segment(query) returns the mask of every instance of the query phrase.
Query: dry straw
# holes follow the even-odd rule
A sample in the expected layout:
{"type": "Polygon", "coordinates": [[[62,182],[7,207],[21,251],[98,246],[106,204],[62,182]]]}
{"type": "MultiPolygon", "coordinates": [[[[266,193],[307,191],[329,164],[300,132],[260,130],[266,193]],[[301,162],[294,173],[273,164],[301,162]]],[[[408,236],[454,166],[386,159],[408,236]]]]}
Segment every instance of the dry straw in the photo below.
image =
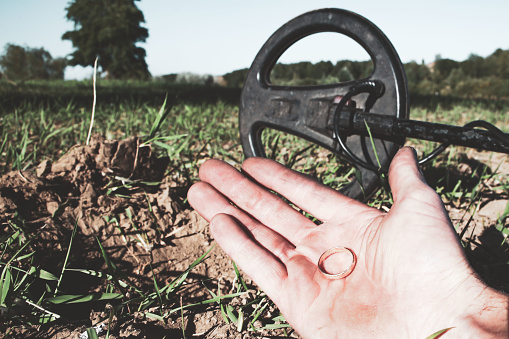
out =
{"type": "Polygon", "coordinates": [[[86,142],[86,145],[89,145],[93,125],[94,121],[95,112],[96,100],[96,80],[97,66],[98,58],[96,57],[94,64],[93,83],[93,104],[91,118],[89,130],[86,142]]]}

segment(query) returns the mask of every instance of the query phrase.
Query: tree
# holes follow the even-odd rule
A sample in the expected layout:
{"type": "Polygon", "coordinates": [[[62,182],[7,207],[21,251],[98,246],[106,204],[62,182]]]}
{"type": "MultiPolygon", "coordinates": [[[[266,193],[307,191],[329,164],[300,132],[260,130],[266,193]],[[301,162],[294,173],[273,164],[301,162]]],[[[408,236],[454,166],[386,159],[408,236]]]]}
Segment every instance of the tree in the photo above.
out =
{"type": "Polygon", "coordinates": [[[333,65],[331,61],[320,61],[314,65],[311,71],[311,74],[308,74],[308,77],[312,76],[316,78],[326,78],[331,75],[334,66],[333,65]]]}
{"type": "Polygon", "coordinates": [[[66,32],[62,37],[62,39],[71,41],[76,49],[71,55],[70,65],[92,66],[98,56],[98,64],[107,77],[113,79],[147,79],[150,75],[145,59],[146,53],[144,49],[136,46],[136,43],[144,42],[148,36],[148,30],[140,25],[145,22],[143,14],[136,6],[134,2],[140,0],[73,0],[67,8],[67,19],[75,24],[74,30],[66,32]]]}
{"type": "Polygon", "coordinates": [[[497,49],[492,55],[488,57],[486,61],[490,62],[490,68],[497,71],[491,73],[490,75],[497,75],[502,78],[506,79],[509,78],[509,50],[503,51],[505,50],[497,49]]]}
{"type": "Polygon", "coordinates": [[[437,56],[434,67],[434,79],[437,84],[442,83],[450,74],[453,69],[458,67],[459,63],[453,60],[449,59],[444,59],[440,58],[437,56]]]}
{"type": "Polygon", "coordinates": [[[417,92],[419,87],[424,80],[430,80],[431,76],[430,77],[431,72],[427,66],[423,64],[417,64],[414,60],[404,65],[405,72],[406,72],[408,88],[410,93],[417,92]]]}
{"type": "MultiPolygon", "coordinates": [[[[461,64],[462,69],[465,74],[473,78],[479,78],[491,75],[486,72],[486,66],[485,59],[482,57],[471,53],[467,60],[463,61],[461,64]]],[[[496,73],[496,70],[493,71],[496,73]]]]}
{"type": "Polygon", "coordinates": [[[4,54],[0,56],[0,66],[3,76],[14,82],[36,79],[64,79],[64,71],[67,63],[65,58],[61,58],[53,59],[49,52],[42,48],[37,48],[23,47],[12,44],[7,44],[5,48],[4,54]]]}

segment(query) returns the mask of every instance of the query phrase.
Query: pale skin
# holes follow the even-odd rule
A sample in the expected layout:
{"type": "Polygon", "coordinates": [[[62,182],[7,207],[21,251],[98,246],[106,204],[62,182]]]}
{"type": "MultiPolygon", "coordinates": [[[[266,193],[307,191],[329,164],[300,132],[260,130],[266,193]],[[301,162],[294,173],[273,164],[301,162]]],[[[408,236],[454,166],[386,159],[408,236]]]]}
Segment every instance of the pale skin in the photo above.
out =
{"type": "MultiPolygon", "coordinates": [[[[200,181],[192,186],[188,194],[189,202],[210,224],[211,232],[218,244],[258,285],[274,302],[294,329],[304,338],[425,338],[437,331],[452,327],[442,338],[509,338],[508,311],[509,300],[506,295],[487,287],[476,275],[468,263],[455,231],[440,198],[426,183],[419,169],[412,149],[404,146],[393,159],[389,173],[389,181],[395,202],[388,213],[381,211],[349,198],[305,176],[267,159],[252,158],[245,161],[240,172],[224,162],[209,159],[200,169],[200,181]],[[344,279],[329,280],[317,268],[318,259],[324,251],[337,246],[348,247],[357,255],[357,263],[352,273],[344,279]],[[270,191],[275,191],[322,222],[318,226],[270,191]]],[[[325,269],[334,273],[335,266],[345,265],[338,254],[327,259],[325,269]]]]}

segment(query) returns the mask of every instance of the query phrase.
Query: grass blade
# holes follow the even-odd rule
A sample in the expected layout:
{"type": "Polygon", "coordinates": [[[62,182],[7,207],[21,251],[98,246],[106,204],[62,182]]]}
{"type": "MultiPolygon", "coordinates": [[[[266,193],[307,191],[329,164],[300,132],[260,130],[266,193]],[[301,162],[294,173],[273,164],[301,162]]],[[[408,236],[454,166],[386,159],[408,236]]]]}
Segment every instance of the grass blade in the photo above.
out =
{"type": "Polygon", "coordinates": [[[91,339],[98,339],[98,335],[95,329],[93,328],[87,328],[86,335],[87,335],[86,338],[91,339]]]}
{"type": "Polygon", "coordinates": [[[91,117],[90,121],[90,125],[86,142],[86,145],[89,145],[91,136],[92,130],[94,123],[96,104],[97,95],[96,90],[96,85],[97,65],[98,60],[97,56],[94,63],[93,82],[93,101],[91,117]]]}
{"type": "Polygon", "coordinates": [[[438,331],[431,335],[426,338],[427,339],[435,339],[439,338],[444,334],[448,332],[450,330],[454,328],[452,327],[450,328],[449,328],[438,331]]]}
{"type": "Polygon", "coordinates": [[[368,133],[371,144],[373,149],[378,166],[378,170],[380,171],[382,166],[378,156],[378,154],[371,131],[368,124],[367,123],[365,119],[364,122],[368,133]]]}
{"type": "MultiPolygon", "coordinates": [[[[240,292],[238,293],[234,293],[222,296],[217,296],[217,297],[206,300],[196,303],[186,305],[182,306],[183,309],[189,308],[191,307],[207,305],[213,303],[215,303],[223,299],[229,299],[244,295],[248,292],[240,292]]],[[[173,313],[181,310],[181,307],[176,308],[172,309],[168,312],[168,314],[172,314],[173,313]]]]}
{"type": "Polygon", "coordinates": [[[152,274],[152,276],[154,284],[155,291],[159,305],[160,311],[162,314],[163,303],[160,292],[159,287],[156,280],[154,271],[153,270],[152,263],[149,263],[152,274]]]}
{"type": "Polygon", "coordinates": [[[164,317],[161,316],[150,312],[146,312],[145,315],[147,318],[160,321],[163,322],[165,321],[164,317]]]}
{"type": "Polygon", "coordinates": [[[160,293],[161,293],[166,290],[166,299],[170,299],[171,294],[175,292],[183,283],[187,277],[190,271],[204,260],[208,255],[214,247],[213,245],[209,250],[208,250],[201,256],[197,259],[180,275],[176,278],[169,284],[162,289],[161,289],[160,293]]]}
{"type": "Polygon", "coordinates": [[[63,276],[66,269],[68,260],[72,246],[73,241],[77,230],[78,222],[79,219],[77,219],[74,226],[71,237],[68,249],[66,255],[63,265],[61,273],[59,278],[54,292],[54,296],[56,296],[63,276]]]}
{"type": "Polygon", "coordinates": [[[238,321],[238,317],[234,314],[234,310],[232,306],[230,305],[226,305],[226,312],[229,318],[232,323],[237,323],[238,321]]]}
{"type": "Polygon", "coordinates": [[[123,283],[131,288],[144,297],[142,298],[147,298],[147,296],[139,289],[135,286],[129,282],[129,280],[126,275],[119,271],[117,271],[116,267],[113,262],[112,263],[104,248],[98,238],[96,238],[100,248],[101,253],[110,273],[112,277],[113,282],[120,291],[124,291],[123,283]],[[126,281],[127,282],[122,282],[120,277],[126,281]]]}
{"type": "Polygon", "coordinates": [[[0,285],[1,283],[0,292],[0,306],[4,306],[5,307],[7,306],[5,302],[6,302],[7,296],[9,294],[11,285],[12,279],[11,271],[9,266],[5,266],[2,272],[2,274],[0,278],[0,285]]]}
{"type": "Polygon", "coordinates": [[[232,262],[237,279],[240,283],[246,292],[247,290],[248,292],[248,288],[244,280],[241,275],[235,262],[233,260],[232,262]]]}
{"type": "Polygon", "coordinates": [[[162,124],[169,114],[171,110],[171,107],[166,110],[165,108],[167,103],[167,94],[165,98],[165,99],[151,128],[149,134],[148,139],[153,139],[160,128],[162,124]]]}
{"type": "Polygon", "coordinates": [[[63,295],[46,299],[47,302],[54,304],[68,304],[83,303],[92,301],[111,300],[115,300],[123,298],[123,294],[117,293],[92,293],[94,294],[82,295],[63,295]]]}

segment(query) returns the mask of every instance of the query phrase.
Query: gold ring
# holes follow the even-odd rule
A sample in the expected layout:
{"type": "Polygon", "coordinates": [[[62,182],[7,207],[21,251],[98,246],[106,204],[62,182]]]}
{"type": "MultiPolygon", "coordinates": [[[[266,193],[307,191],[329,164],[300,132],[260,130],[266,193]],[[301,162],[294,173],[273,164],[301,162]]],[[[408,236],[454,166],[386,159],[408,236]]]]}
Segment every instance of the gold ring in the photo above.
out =
{"type": "Polygon", "coordinates": [[[355,254],[351,249],[344,247],[333,247],[322,254],[318,262],[318,268],[320,272],[325,278],[335,280],[344,278],[351,274],[355,267],[356,266],[357,258],[355,254]],[[342,253],[345,252],[349,252],[352,257],[352,262],[348,268],[336,274],[327,273],[323,266],[324,261],[328,258],[334,254],[338,253],[342,253]]]}

